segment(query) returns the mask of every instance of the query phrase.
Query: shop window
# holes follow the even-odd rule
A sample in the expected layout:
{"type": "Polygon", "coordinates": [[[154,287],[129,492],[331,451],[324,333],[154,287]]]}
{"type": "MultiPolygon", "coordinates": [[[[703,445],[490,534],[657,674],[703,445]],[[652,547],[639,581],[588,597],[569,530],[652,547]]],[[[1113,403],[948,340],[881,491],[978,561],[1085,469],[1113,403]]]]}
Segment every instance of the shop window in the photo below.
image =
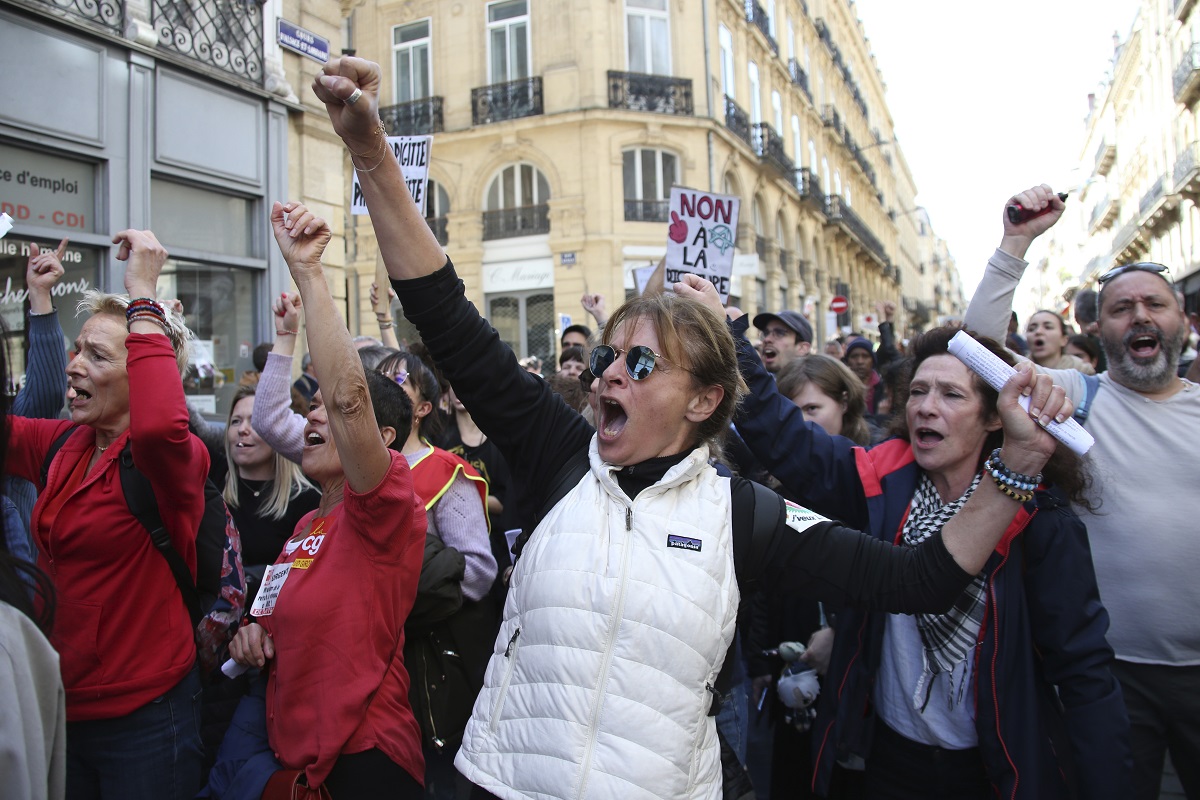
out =
{"type": "Polygon", "coordinates": [[[489,296],[487,301],[489,321],[503,340],[519,358],[530,355],[536,356],[542,360],[544,370],[554,371],[553,361],[557,347],[555,332],[556,321],[552,293],[533,291],[509,293],[489,296]]]}

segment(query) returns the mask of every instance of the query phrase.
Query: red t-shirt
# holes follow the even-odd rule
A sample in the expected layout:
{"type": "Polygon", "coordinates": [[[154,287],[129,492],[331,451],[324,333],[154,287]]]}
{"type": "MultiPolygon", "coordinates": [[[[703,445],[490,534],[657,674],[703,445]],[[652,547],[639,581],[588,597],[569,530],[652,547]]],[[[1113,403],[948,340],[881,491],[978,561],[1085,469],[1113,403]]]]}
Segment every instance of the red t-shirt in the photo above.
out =
{"type": "Polygon", "coordinates": [[[338,756],[377,748],[423,784],[424,767],[419,728],[409,702],[409,677],[403,663],[403,628],[414,601],[422,562],[426,528],[425,511],[413,493],[411,476],[404,456],[390,451],[391,461],[386,477],[373,490],[359,495],[346,486],[344,502],[322,519],[310,514],[298,523],[297,532],[313,520],[312,530],[291,553],[282,553],[276,565],[291,565],[270,615],[257,618],[272,637],[275,648],[267,693],[267,725],[269,740],[278,760],[287,768],[305,769],[310,786],[322,785],[338,756]]]}

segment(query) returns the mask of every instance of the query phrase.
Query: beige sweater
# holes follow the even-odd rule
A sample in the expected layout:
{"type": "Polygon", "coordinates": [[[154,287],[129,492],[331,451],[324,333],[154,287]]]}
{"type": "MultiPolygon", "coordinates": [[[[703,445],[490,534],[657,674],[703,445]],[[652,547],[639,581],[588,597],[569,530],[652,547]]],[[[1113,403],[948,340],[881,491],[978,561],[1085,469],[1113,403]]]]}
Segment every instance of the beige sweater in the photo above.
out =
{"type": "Polygon", "coordinates": [[[22,613],[6,603],[0,603],[0,709],[0,785],[3,796],[9,800],[61,799],[65,797],[66,751],[65,694],[60,674],[58,654],[32,621],[22,613]]]}

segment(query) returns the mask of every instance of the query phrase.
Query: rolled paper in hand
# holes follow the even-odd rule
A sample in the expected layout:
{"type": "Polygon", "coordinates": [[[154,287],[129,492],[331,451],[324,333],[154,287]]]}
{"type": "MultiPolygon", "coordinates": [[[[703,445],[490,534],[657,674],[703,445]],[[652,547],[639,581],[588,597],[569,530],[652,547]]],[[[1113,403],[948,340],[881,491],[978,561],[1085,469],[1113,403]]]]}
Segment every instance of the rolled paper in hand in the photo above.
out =
{"type": "MultiPolygon", "coordinates": [[[[984,347],[964,331],[959,331],[949,342],[948,350],[968,367],[978,374],[995,390],[1000,391],[1007,380],[1015,373],[1014,369],[984,347]]],[[[1095,442],[1094,437],[1072,418],[1063,422],[1051,421],[1046,428],[1048,432],[1080,456],[1085,455],[1095,442]]],[[[1021,395],[1018,402],[1028,412],[1030,398],[1021,395]]]]}

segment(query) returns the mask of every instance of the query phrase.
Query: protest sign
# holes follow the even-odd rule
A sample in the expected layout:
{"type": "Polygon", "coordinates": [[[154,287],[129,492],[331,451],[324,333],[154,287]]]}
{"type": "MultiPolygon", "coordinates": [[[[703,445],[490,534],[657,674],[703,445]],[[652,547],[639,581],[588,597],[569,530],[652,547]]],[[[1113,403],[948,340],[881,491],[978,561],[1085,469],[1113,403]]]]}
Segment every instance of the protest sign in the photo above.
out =
{"type": "Polygon", "coordinates": [[[672,188],[669,204],[670,220],[666,255],[665,286],[671,286],[687,273],[697,274],[715,285],[723,303],[728,300],[734,255],[734,247],[740,203],[738,197],[719,195],[677,186],[672,188]]]}
{"type": "MultiPolygon", "coordinates": [[[[399,163],[410,193],[418,207],[424,212],[426,201],[425,193],[432,146],[432,136],[399,136],[387,138],[388,144],[399,163]]],[[[369,213],[358,179],[358,173],[354,170],[352,185],[351,214],[356,215],[365,215],[369,213]]]]}

